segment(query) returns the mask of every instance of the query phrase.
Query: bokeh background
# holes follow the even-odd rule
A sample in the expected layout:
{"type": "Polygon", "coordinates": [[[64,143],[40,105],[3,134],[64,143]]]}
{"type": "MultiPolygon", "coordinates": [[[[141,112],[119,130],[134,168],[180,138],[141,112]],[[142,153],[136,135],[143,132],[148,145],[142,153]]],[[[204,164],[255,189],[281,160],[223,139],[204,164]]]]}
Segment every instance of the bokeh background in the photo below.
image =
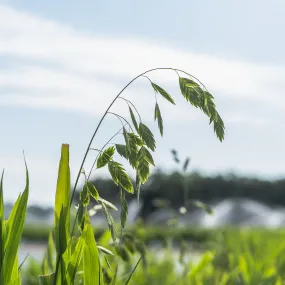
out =
{"type": "MultiPolygon", "coordinates": [[[[285,128],[284,121],[285,101],[284,97],[285,81],[285,41],[282,35],[282,28],[285,24],[284,12],[285,2],[276,0],[270,2],[253,0],[228,1],[224,0],[130,1],[93,1],[89,0],[73,1],[0,0],[0,126],[1,130],[0,169],[5,169],[4,198],[8,215],[10,207],[24,187],[25,177],[23,150],[28,164],[31,180],[26,236],[27,241],[34,241],[23,245],[21,259],[28,252],[37,257],[44,252],[38,241],[43,241],[53,220],[53,205],[61,143],[69,143],[71,154],[71,176],[73,184],[89,140],[100,118],[116,94],[133,78],[140,73],[155,67],[172,67],[185,70],[199,78],[214,96],[217,107],[225,123],[226,131],[224,143],[218,141],[204,114],[187,104],[180,93],[176,73],[169,71],[150,72],[149,77],[172,95],[176,102],[175,107],[159,97],[159,102],[164,121],[164,137],[160,137],[153,117],[155,97],[147,79],[141,78],[124,91],[124,96],[136,105],[144,121],[151,126],[157,142],[157,150],[154,155],[156,167],[150,180],[143,188],[140,203],[133,197],[129,196],[129,225],[135,225],[138,221],[147,225],[160,225],[169,226],[173,222],[192,228],[210,229],[229,226],[246,227],[279,228],[285,226],[285,128]],[[205,209],[192,205],[185,214],[181,213],[185,183],[189,199],[202,202],[214,212],[210,216],[205,209]],[[173,158],[173,148],[177,151],[181,163],[177,164],[173,158]],[[187,171],[183,172],[183,162],[188,156],[190,160],[187,171]],[[41,230],[33,229],[40,224],[41,230]]],[[[94,172],[92,179],[104,198],[118,204],[117,189],[110,180],[106,169],[94,172]]],[[[121,127],[120,121],[110,114],[104,122],[92,147],[99,148],[121,127]]],[[[111,110],[123,116],[129,110],[122,99],[111,110]]],[[[99,227],[106,225],[104,218],[99,214],[94,220],[99,227]]],[[[85,168],[89,169],[95,157],[95,152],[86,163],[85,168]]],[[[125,166],[131,177],[135,177],[132,168],[125,166]]],[[[113,141],[118,143],[124,140],[119,136],[113,141]]]]}

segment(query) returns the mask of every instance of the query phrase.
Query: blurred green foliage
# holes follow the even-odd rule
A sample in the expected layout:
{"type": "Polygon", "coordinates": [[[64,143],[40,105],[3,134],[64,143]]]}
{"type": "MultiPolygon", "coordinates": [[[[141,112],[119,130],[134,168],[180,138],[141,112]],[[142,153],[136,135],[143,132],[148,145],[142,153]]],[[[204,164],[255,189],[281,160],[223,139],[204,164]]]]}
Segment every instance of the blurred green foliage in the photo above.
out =
{"type": "MultiPolygon", "coordinates": [[[[285,284],[285,230],[246,229],[228,228],[213,230],[211,233],[211,238],[205,245],[203,249],[198,249],[189,243],[172,243],[173,240],[170,231],[166,232],[161,231],[161,235],[169,234],[170,246],[163,248],[156,246],[149,246],[147,252],[147,266],[139,266],[133,275],[131,284],[144,285],[150,284],[155,285],[163,284],[166,285],[186,285],[190,284],[197,285],[233,285],[237,284],[244,285],[280,285],[285,284]]],[[[139,256],[129,254],[128,259],[124,258],[124,266],[120,268],[120,278],[117,284],[124,284],[125,278],[131,271],[134,263],[139,256]]],[[[32,261],[27,264],[24,270],[23,275],[27,282],[22,284],[33,284],[34,275],[38,272],[36,263],[32,261]]],[[[103,243],[107,241],[104,233],[99,240],[103,243]]],[[[106,270],[105,275],[105,282],[107,285],[108,273],[106,270]]],[[[154,232],[154,229],[149,228],[144,231],[154,232]]],[[[112,264],[112,256],[108,260],[112,264]]],[[[180,230],[176,230],[177,235],[180,230]]]]}

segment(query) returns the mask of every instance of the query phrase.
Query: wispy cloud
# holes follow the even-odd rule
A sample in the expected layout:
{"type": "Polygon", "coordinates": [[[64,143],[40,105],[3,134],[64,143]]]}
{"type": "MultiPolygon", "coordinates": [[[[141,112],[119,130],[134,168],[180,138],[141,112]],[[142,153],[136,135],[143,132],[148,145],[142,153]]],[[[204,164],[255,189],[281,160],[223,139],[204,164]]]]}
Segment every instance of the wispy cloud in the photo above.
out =
{"type": "MultiPolygon", "coordinates": [[[[159,66],[167,66],[176,67],[189,71],[202,80],[216,97],[219,103],[225,99],[242,100],[246,105],[248,99],[259,104],[268,104],[276,107],[285,106],[285,98],[282,94],[285,87],[284,77],[285,73],[285,66],[272,66],[244,63],[218,58],[208,55],[194,53],[157,43],[131,38],[101,37],[83,32],[55,21],[44,19],[31,14],[15,10],[6,6],[0,6],[0,55],[8,58],[19,59],[19,63],[8,70],[0,68],[0,104],[13,104],[24,105],[35,108],[59,108],[88,113],[96,115],[107,105],[122,86],[134,76],[147,69],[159,66]]],[[[165,71],[154,73],[152,77],[175,92],[177,87],[177,79],[175,75],[165,71]]],[[[136,96],[135,100],[147,112],[146,96],[136,96]]],[[[140,94],[146,92],[148,86],[146,81],[144,88],[140,85],[133,89],[140,94]]],[[[235,106],[225,106],[232,110],[235,106]]],[[[186,114],[188,109],[182,109],[186,114]]],[[[248,118],[248,113],[243,118],[248,118]]],[[[256,119],[261,122],[260,118],[256,119]]]]}

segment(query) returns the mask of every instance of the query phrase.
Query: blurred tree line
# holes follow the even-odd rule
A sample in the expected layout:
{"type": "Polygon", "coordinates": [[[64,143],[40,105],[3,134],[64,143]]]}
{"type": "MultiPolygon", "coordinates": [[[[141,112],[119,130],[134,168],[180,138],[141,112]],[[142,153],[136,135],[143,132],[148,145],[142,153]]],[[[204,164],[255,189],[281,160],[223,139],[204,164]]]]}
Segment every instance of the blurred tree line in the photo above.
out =
{"type": "MultiPolygon", "coordinates": [[[[161,199],[165,199],[169,201],[170,205],[176,208],[183,205],[185,178],[187,182],[187,195],[189,200],[194,199],[207,203],[228,198],[246,198],[258,201],[268,205],[276,205],[285,206],[285,179],[271,181],[261,180],[254,178],[250,178],[240,177],[233,174],[225,175],[219,175],[212,177],[206,177],[197,172],[193,172],[189,174],[185,174],[178,172],[167,174],[160,171],[156,171],[145,185],[142,185],[140,198],[145,204],[146,200],[161,199]]],[[[118,187],[109,179],[97,179],[92,181],[103,198],[116,203],[119,198],[119,194],[118,187]]],[[[136,195],[127,195],[127,200],[136,199],[136,195]]]]}

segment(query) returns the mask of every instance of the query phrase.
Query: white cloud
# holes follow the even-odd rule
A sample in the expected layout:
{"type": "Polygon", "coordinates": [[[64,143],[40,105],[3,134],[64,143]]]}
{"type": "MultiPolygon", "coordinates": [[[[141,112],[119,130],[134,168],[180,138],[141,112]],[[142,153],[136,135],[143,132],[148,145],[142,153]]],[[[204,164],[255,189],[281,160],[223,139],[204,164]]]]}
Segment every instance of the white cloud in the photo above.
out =
{"type": "MultiPolygon", "coordinates": [[[[54,21],[43,19],[28,13],[21,12],[5,6],[0,6],[0,55],[9,57],[37,61],[33,65],[21,62],[9,70],[0,70],[0,90],[1,94],[0,104],[11,104],[28,105],[32,107],[70,109],[97,115],[96,111],[105,108],[117,91],[129,80],[138,73],[157,66],[167,66],[180,68],[190,72],[203,81],[219,102],[226,98],[231,98],[245,101],[249,99],[277,106],[285,105],[285,100],[282,94],[285,87],[284,79],[285,71],[285,66],[275,66],[257,65],[221,59],[212,56],[184,51],[170,46],[166,47],[152,42],[129,38],[101,37],[84,33],[73,28],[54,21]],[[11,87],[13,91],[7,92],[11,87]],[[96,106],[96,110],[92,106],[96,106]]],[[[177,85],[175,74],[165,71],[161,71],[150,75],[161,83],[170,88],[177,85]]],[[[146,96],[136,96],[136,100],[147,112],[146,96]]],[[[138,86],[132,90],[145,94],[147,82],[144,87],[138,86]]]]}

